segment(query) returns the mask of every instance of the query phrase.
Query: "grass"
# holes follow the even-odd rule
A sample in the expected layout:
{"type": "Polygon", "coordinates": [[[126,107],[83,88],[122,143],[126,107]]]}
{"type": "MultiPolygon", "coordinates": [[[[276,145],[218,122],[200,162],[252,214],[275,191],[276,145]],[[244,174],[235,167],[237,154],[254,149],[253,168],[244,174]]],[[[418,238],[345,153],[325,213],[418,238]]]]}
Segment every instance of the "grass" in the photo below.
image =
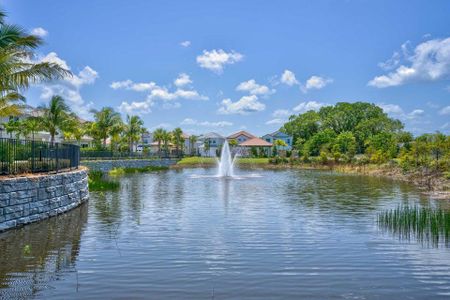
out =
{"type": "Polygon", "coordinates": [[[216,164],[216,160],[217,161],[215,157],[183,157],[179,162],[178,160],[177,165],[184,166],[203,165],[212,165],[216,164]]]}
{"type": "Polygon", "coordinates": [[[112,176],[121,176],[125,174],[141,173],[159,171],[167,170],[169,168],[165,166],[146,166],[148,167],[134,168],[115,168],[109,171],[109,175],[112,176]]]}
{"type": "Polygon", "coordinates": [[[450,211],[438,209],[411,207],[406,206],[402,207],[400,206],[395,209],[386,211],[379,214],[377,220],[379,227],[397,236],[401,239],[411,240],[411,238],[415,238],[418,242],[436,247],[442,245],[446,247],[450,247],[450,211]]]}
{"type": "MultiPolygon", "coordinates": [[[[215,165],[217,161],[218,160],[214,157],[186,157],[177,162],[177,165],[182,166],[208,165],[215,165]]],[[[267,158],[237,158],[237,159],[236,163],[242,165],[262,165],[269,164],[269,159],[267,158]]]]}
{"type": "Polygon", "coordinates": [[[119,182],[109,180],[104,178],[104,173],[100,171],[90,171],[89,173],[88,180],[89,190],[92,191],[112,191],[117,190],[121,187],[119,182]]]}

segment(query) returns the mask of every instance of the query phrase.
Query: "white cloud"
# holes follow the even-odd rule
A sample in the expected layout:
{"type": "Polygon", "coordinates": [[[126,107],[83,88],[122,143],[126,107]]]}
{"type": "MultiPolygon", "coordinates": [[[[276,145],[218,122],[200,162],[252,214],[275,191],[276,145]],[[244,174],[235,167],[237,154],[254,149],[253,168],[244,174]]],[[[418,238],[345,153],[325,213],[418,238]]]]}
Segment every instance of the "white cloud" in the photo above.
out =
{"type": "Polygon", "coordinates": [[[38,28],[34,28],[31,30],[31,34],[35,36],[43,38],[47,36],[48,35],[48,31],[41,27],[36,27],[38,28]]]}
{"type": "Polygon", "coordinates": [[[394,104],[381,104],[383,103],[377,105],[381,108],[382,108],[385,113],[395,115],[400,115],[404,113],[402,108],[398,105],[394,104]]]}
{"type": "Polygon", "coordinates": [[[270,120],[265,123],[267,125],[282,124],[286,122],[284,119],[281,119],[278,118],[270,120]]]}
{"type": "Polygon", "coordinates": [[[180,42],[180,44],[181,46],[186,48],[190,46],[191,44],[192,43],[188,40],[187,40],[180,42]]]}
{"type": "Polygon", "coordinates": [[[218,128],[224,127],[231,126],[234,124],[233,123],[226,121],[211,122],[207,121],[198,121],[194,119],[190,118],[186,118],[179,124],[182,125],[193,126],[212,127],[220,127],[218,128]]]}
{"type": "Polygon", "coordinates": [[[303,113],[312,110],[317,111],[322,107],[326,105],[325,103],[321,103],[316,101],[309,101],[307,102],[303,102],[299,104],[295,107],[294,106],[293,111],[300,113],[303,113]]]}
{"type": "Polygon", "coordinates": [[[444,115],[449,115],[450,113],[450,106],[447,106],[443,108],[439,111],[439,114],[444,115]]]}
{"type": "Polygon", "coordinates": [[[311,76],[306,82],[304,89],[308,90],[313,89],[321,89],[323,88],[330,83],[334,82],[333,81],[332,79],[320,77],[321,76],[311,76]]]}
{"type": "Polygon", "coordinates": [[[243,55],[239,53],[234,51],[228,52],[228,53],[221,49],[218,50],[214,49],[210,51],[204,49],[202,55],[197,56],[196,60],[200,67],[205,68],[214,72],[218,74],[221,74],[225,65],[229,64],[233,64],[242,60],[243,59],[243,55]]]}
{"type": "Polygon", "coordinates": [[[276,91],[273,89],[269,89],[267,86],[258,84],[256,82],[254,79],[250,79],[252,80],[245,81],[239,84],[236,88],[237,91],[243,91],[248,92],[252,95],[267,95],[272,94],[276,91]]]}
{"type": "Polygon", "coordinates": [[[407,63],[399,66],[393,71],[385,75],[378,76],[369,81],[368,85],[373,86],[378,88],[382,88],[401,85],[414,80],[431,81],[444,79],[450,75],[450,38],[444,39],[436,39],[427,41],[417,45],[412,55],[407,49],[407,44],[402,45],[403,55],[407,63]]]}
{"type": "Polygon", "coordinates": [[[110,86],[111,88],[116,90],[119,89],[133,90],[134,91],[141,92],[150,91],[158,87],[155,82],[141,83],[135,83],[128,79],[127,80],[121,81],[116,81],[111,83],[110,86]]]}
{"type": "Polygon", "coordinates": [[[118,109],[121,113],[125,114],[134,115],[141,115],[146,114],[151,112],[151,106],[153,105],[151,101],[146,101],[136,102],[134,101],[130,103],[124,101],[119,105],[118,109]]]}
{"type": "Polygon", "coordinates": [[[397,118],[403,120],[417,120],[421,118],[425,115],[425,111],[421,109],[415,109],[408,113],[405,112],[399,105],[395,104],[385,104],[381,103],[376,105],[383,109],[383,111],[392,117],[397,118]]]}
{"type": "Polygon", "coordinates": [[[292,86],[300,83],[298,81],[295,76],[295,75],[292,71],[288,70],[284,70],[284,71],[281,77],[281,82],[289,86],[292,86]]]}
{"type": "Polygon", "coordinates": [[[412,111],[408,114],[408,117],[413,119],[421,117],[425,114],[425,111],[421,109],[416,109],[412,111]]]}
{"type": "Polygon", "coordinates": [[[164,102],[162,106],[162,108],[167,110],[170,109],[176,109],[181,107],[181,103],[177,102],[164,102]]]}
{"type": "Polygon", "coordinates": [[[285,109],[279,109],[275,110],[272,114],[272,116],[276,118],[287,117],[291,115],[292,114],[289,110],[285,109]]]}
{"type": "Polygon", "coordinates": [[[170,92],[167,88],[163,87],[159,87],[152,90],[148,97],[150,99],[160,99],[166,101],[170,101],[178,99],[202,100],[207,100],[210,99],[206,96],[199,94],[197,91],[193,90],[188,90],[178,89],[174,92],[170,92]]]}
{"type": "Polygon", "coordinates": [[[150,128],[148,129],[151,131],[153,131],[160,128],[167,130],[169,130],[173,128],[173,125],[169,123],[163,123],[165,122],[161,123],[157,125],[150,128]]]}
{"type": "Polygon", "coordinates": [[[219,108],[218,113],[223,114],[239,114],[244,115],[249,113],[261,111],[265,110],[265,104],[258,101],[258,97],[255,95],[251,95],[249,96],[244,96],[239,100],[235,102],[232,102],[231,99],[224,99],[221,103],[222,106],[219,108]]]}
{"type": "Polygon", "coordinates": [[[192,83],[193,82],[190,78],[188,74],[184,73],[180,73],[178,77],[174,80],[174,84],[178,87],[181,87],[192,83]]]}
{"type": "MultiPolygon", "coordinates": [[[[111,88],[116,90],[121,89],[131,90],[139,92],[150,92],[147,98],[152,101],[158,99],[166,101],[170,101],[180,99],[203,100],[208,100],[209,98],[192,89],[186,89],[178,88],[172,92],[167,88],[163,86],[158,86],[155,82],[141,83],[135,83],[128,79],[128,80],[112,82],[110,85],[111,88]]],[[[175,85],[179,87],[192,83],[192,81],[187,74],[181,73],[174,81],[175,85]]],[[[172,108],[175,107],[173,103],[172,108]]]]}
{"type": "MultiPolygon", "coordinates": [[[[86,103],[80,93],[80,89],[85,85],[90,85],[94,83],[99,76],[97,72],[89,66],[85,66],[78,74],[73,74],[72,76],[68,76],[60,80],[40,85],[42,88],[40,98],[43,99],[48,100],[55,95],[60,95],[65,99],[74,112],[85,118],[90,118],[90,111],[93,105],[93,102],[86,103]]],[[[54,52],[51,52],[38,61],[55,63],[68,70],[71,70],[70,66],[54,52]]]]}

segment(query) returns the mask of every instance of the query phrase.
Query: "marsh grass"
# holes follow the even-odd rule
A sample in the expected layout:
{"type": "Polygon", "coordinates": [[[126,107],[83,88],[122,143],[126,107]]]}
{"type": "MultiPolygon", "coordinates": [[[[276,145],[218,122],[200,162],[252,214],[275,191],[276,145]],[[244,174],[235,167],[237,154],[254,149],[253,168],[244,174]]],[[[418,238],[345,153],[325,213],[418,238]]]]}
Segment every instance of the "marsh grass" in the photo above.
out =
{"type": "Polygon", "coordinates": [[[439,209],[428,208],[424,207],[420,208],[416,206],[412,207],[404,206],[400,206],[395,209],[389,210],[378,214],[377,222],[379,227],[380,228],[398,237],[403,240],[408,240],[415,239],[423,245],[435,247],[443,246],[448,248],[450,245],[450,211],[439,209]]]}
{"type": "Polygon", "coordinates": [[[132,168],[115,168],[111,170],[107,173],[111,176],[121,176],[125,174],[142,173],[160,171],[168,170],[169,168],[165,166],[146,166],[148,167],[132,168]]]}
{"type": "Polygon", "coordinates": [[[110,190],[114,191],[119,189],[120,187],[120,183],[115,181],[112,181],[106,178],[104,173],[100,171],[90,171],[89,173],[88,180],[89,190],[92,191],[110,191],[110,190]]]}

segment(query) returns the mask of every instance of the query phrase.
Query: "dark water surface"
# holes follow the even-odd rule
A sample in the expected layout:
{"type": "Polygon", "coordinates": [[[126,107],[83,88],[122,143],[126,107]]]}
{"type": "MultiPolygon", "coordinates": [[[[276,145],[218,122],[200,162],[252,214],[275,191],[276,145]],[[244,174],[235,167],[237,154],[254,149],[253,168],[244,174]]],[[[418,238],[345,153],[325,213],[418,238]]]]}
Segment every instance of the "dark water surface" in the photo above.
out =
{"type": "Polygon", "coordinates": [[[256,172],[262,176],[240,180],[221,180],[217,178],[191,178],[191,176],[214,174],[215,169],[188,169],[148,174],[139,174],[123,177],[120,192],[92,193],[89,203],[59,217],[0,234],[0,298],[83,299],[137,298],[154,299],[431,299],[450,298],[450,248],[425,247],[414,240],[403,241],[379,230],[376,221],[378,212],[406,203],[449,209],[449,202],[431,201],[409,185],[376,178],[334,174],[316,171],[235,171],[245,175],[256,172]]]}

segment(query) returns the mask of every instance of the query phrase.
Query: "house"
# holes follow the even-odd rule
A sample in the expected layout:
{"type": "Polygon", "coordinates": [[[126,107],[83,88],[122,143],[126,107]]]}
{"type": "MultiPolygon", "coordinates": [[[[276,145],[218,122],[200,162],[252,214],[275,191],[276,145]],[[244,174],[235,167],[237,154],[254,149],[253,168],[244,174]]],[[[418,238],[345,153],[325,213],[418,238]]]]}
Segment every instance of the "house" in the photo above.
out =
{"type": "Polygon", "coordinates": [[[242,156],[249,156],[253,154],[252,151],[256,151],[258,156],[264,154],[268,156],[272,153],[271,152],[273,144],[265,140],[255,137],[254,137],[243,142],[238,145],[239,149],[239,154],[242,156]]]}
{"type": "Polygon", "coordinates": [[[269,134],[265,135],[261,138],[268,142],[274,144],[276,140],[281,140],[285,142],[287,146],[277,146],[278,151],[279,150],[285,150],[289,151],[292,150],[293,142],[293,137],[287,134],[280,131],[276,131],[276,132],[269,134]]]}
{"type": "Polygon", "coordinates": [[[236,141],[238,145],[250,139],[256,138],[257,137],[253,135],[246,131],[242,130],[240,131],[235,133],[227,137],[228,142],[235,140],[236,141]]]}
{"type": "Polygon", "coordinates": [[[217,153],[224,143],[225,141],[225,137],[224,137],[219,134],[214,132],[210,132],[199,136],[198,139],[198,153],[202,156],[216,156],[217,153]]]}

